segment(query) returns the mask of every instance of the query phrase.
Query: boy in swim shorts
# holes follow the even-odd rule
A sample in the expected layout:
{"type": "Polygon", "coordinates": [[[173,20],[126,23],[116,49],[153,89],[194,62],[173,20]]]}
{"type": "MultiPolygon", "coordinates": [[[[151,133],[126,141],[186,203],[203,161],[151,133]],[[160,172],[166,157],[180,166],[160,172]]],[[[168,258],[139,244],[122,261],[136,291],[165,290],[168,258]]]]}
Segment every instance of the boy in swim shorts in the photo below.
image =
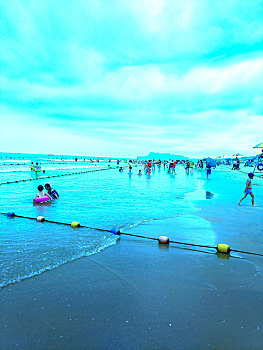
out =
{"type": "Polygon", "coordinates": [[[249,173],[248,176],[249,177],[246,182],[246,186],[244,191],[245,195],[242,197],[238,203],[240,206],[243,199],[245,199],[249,193],[252,198],[252,206],[254,206],[254,194],[252,192],[252,180],[254,176],[254,174],[253,173],[249,173]]]}

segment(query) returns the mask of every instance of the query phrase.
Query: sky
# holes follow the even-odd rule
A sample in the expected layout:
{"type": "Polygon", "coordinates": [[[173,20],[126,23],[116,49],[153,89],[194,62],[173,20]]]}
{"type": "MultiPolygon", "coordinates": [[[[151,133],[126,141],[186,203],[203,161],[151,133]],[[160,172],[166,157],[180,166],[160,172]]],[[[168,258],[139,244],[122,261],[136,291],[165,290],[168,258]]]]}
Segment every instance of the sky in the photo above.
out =
{"type": "Polygon", "coordinates": [[[229,156],[235,153],[251,155],[260,153],[251,147],[263,141],[263,7],[262,0],[58,0],[0,0],[0,152],[18,152],[127,157],[134,157],[152,152],[166,152],[199,158],[203,157],[229,156]]]}

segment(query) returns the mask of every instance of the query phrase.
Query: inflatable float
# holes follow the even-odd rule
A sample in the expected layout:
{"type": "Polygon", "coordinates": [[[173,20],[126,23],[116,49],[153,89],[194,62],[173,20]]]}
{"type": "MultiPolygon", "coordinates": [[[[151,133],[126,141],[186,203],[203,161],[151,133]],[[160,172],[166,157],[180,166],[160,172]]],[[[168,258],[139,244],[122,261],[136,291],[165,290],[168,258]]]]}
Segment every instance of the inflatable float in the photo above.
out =
{"type": "Polygon", "coordinates": [[[33,165],[32,170],[36,172],[41,172],[41,167],[34,167],[33,165]]]}
{"type": "Polygon", "coordinates": [[[42,203],[51,202],[51,200],[49,196],[44,196],[42,197],[38,197],[34,199],[34,202],[37,203],[42,203]]]}

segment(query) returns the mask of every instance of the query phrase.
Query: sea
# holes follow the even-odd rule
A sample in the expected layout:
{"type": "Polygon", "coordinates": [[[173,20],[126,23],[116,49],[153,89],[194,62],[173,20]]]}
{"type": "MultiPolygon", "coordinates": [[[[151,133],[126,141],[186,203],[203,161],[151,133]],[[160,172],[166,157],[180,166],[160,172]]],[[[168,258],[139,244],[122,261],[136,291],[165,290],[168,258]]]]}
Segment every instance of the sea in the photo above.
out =
{"type": "Polygon", "coordinates": [[[193,243],[217,244],[217,238],[210,221],[195,215],[200,209],[200,202],[205,201],[216,200],[218,193],[213,189],[206,189],[206,173],[197,170],[186,173],[183,166],[178,166],[174,175],[167,173],[167,169],[157,168],[148,176],[144,174],[143,165],[134,165],[131,173],[128,172],[127,163],[121,160],[120,166],[124,166],[124,172],[119,172],[116,159],[96,157],[11,153],[0,153],[0,226],[0,287],[5,287],[70,262],[102,251],[117,243],[119,237],[102,229],[109,230],[113,228],[126,232],[148,222],[178,218],[181,229],[177,233],[160,232],[159,235],[169,235],[170,239],[178,240],[183,239],[193,243]],[[49,205],[33,205],[33,199],[37,192],[38,185],[50,184],[59,194],[59,199],[55,200],[49,205]],[[42,170],[39,174],[30,169],[31,162],[38,162],[42,170]],[[47,219],[59,223],[38,222],[34,219],[41,215],[47,219]],[[74,220],[87,227],[72,228],[69,224],[74,220]],[[20,217],[7,218],[7,212],[13,212],[20,217]],[[189,231],[192,222],[198,229],[189,231]],[[140,168],[143,173],[142,177],[137,174],[140,168]],[[184,237],[183,232],[189,232],[184,237]],[[184,222],[184,215],[188,217],[184,222]]]}

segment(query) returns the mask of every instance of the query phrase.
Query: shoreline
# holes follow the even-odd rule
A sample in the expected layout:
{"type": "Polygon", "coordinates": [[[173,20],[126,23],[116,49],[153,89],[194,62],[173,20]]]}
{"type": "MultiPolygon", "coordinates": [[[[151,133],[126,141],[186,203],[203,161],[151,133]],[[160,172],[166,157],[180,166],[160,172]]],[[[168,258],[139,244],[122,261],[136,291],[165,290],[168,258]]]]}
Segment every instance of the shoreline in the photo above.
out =
{"type": "MultiPolygon", "coordinates": [[[[8,286],[0,290],[2,303],[0,321],[1,336],[0,344],[3,349],[148,349],[215,349],[219,348],[253,350],[261,349],[263,338],[263,325],[261,307],[263,299],[262,288],[263,259],[258,257],[248,257],[236,253],[234,258],[214,252],[175,246],[161,246],[155,241],[121,235],[117,243],[96,254],[78,259],[36,276],[8,286]]],[[[146,221],[130,229],[128,232],[157,237],[165,233],[172,239],[178,236],[182,242],[190,238],[193,243],[204,242],[210,245],[217,243],[229,243],[232,248],[256,246],[254,237],[259,237],[261,230],[261,207],[257,211],[247,207],[240,208],[234,205],[244,179],[231,178],[229,180],[233,190],[231,194],[220,190],[211,200],[194,200],[195,210],[172,218],[146,221]],[[247,235],[247,221],[255,223],[251,232],[247,235]]],[[[204,193],[218,187],[216,172],[211,181],[205,182],[204,193]]],[[[262,200],[262,195],[258,193],[258,200],[262,200]]]]}
{"type": "MultiPolygon", "coordinates": [[[[15,348],[24,349],[34,348],[39,349],[55,348],[60,349],[86,348],[93,349],[216,349],[220,346],[226,349],[232,349],[234,340],[235,348],[244,349],[260,349],[263,341],[261,308],[262,300],[262,276],[257,274],[255,267],[246,260],[218,258],[216,254],[208,254],[170,246],[160,246],[156,242],[121,235],[120,241],[97,254],[79,259],[42,274],[5,288],[0,291],[3,302],[1,313],[1,347],[11,349],[15,348]]],[[[162,230],[178,231],[178,223],[175,217],[174,225],[165,220],[158,223],[162,230]]],[[[141,224],[140,231],[152,232],[156,230],[156,223],[141,224]]]]}
{"type": "Polygon", "coordinates": [[[18,343],[19,349],[35,348],[40,349],[54,348],[59,349],[152,349],[156,348],[167,349],[216,349],[219,345],[225,349],[233,349],[233,338],[237,349],[260,349],[263,342],[261,308],[262,299],[257,296],[261,289],[262,278],[255,276],[255,268],[245,261],[235,259],[223,260],[214,255],[178,249],[172,246],[162,248],[155,242],[122,237],[120,242],[93,256],[80,259],[43,274],[4,289],[1,295],[3,302],[1,313],[2,336],[1,343],[2,348],[14,349],[18,343]],[[253,284],[253,292],[246,287],[253,284]]]}

